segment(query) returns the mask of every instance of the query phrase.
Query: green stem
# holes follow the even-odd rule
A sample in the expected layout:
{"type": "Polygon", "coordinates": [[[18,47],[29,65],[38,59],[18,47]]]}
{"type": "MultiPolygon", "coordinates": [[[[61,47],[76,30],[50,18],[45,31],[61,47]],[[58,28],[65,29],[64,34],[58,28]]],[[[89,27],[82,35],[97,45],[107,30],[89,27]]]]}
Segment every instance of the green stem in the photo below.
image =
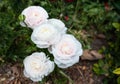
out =
{"type": "Polygon", "coordinates": [[[81,1],[77,0],[75,10],[75,12],[73,16],[73,21],[79,23],[81,22],[76,18],[76,17],[79,10],[80,2],[81,1]]]}
{"type": "Polygon", "coordinates": [[[66,75],[63,71],[59,70],[60,75],[61,74],[69,80],[69,84],[73,84],[73,80],[68,76],[67,77],[67,73],[66,75]]]}
{"type": "Polygon", "coordinates": [[[76,16],[79,9],[79,5],[80,7],[79,2],[81,1],[77,0],[75,10],[74,16],[75,14],[76,16]]]}

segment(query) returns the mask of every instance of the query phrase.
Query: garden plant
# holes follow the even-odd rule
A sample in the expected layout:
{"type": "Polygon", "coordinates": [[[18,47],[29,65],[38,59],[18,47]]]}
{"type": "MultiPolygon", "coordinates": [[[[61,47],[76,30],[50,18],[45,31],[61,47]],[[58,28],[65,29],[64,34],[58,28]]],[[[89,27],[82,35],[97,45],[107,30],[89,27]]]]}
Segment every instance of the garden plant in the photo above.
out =
{"type": "Polygon", "coordinates": [[[120,84],[120,53],[120,1],[118,0],[0,0],[0,84],[120,84]]]}

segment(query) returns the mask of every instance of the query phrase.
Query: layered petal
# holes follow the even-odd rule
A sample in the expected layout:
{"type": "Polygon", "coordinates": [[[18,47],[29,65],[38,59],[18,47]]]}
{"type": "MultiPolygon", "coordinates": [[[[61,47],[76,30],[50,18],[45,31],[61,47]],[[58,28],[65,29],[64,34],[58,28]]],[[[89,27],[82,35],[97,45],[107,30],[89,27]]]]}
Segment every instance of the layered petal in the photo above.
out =
{"type": "Polygon", "coordinates": [[[45,76],[46,76],[54,70],[54,62],[50,61],[49,58],[47,58],[45,54],[43,52],[39,53],[40,52],[36,52],[32,54],[33,55],[28,56],[25,58],[23,64],[24,62],[24,75],[34,81],[41,81],[44,77],[45,76]]]}

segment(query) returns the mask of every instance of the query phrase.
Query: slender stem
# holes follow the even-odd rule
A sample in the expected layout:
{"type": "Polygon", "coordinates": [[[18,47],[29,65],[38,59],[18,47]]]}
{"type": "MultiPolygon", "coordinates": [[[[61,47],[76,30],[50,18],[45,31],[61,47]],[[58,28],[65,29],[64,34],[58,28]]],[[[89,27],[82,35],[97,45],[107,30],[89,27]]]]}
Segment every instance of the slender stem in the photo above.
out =
{"type": "Polygon", "coordinates": [[[81,1],[77,0],[75,10],[75,12],[73,16],[73,21],[79,23],[81,22],[76,18],[79,8],[80,4],[80,2],[81,1]]]}
{"type": "Polygon", "coordinates": [[[79,9],[79,5],[80,7],[79,2],[79,0],[77,0],[75,10],[74,16],[75,14],[76,16],[79,9]]]}
{"type": "Polygon", "coordinates": [[[79,9],[79,0],[77,0],[75,10],[73,17],[73,19],[75,19],[77,15],[77,13],[79,9]]]}
{"type": "Polygon", "coordinates": [[[69,80],[69,84],[73,84],[73,80],[68,76],[67,77],[67,73],[66,75],[63,71],[59,70],[60,75],[61,74],[69,80]]]}
{"type": "Polygon", "coordinates": [[[65,9],[65,4],[63,0],[61,0],[60,4],[61,8],[61,13],[63,13],[65,9]]]}

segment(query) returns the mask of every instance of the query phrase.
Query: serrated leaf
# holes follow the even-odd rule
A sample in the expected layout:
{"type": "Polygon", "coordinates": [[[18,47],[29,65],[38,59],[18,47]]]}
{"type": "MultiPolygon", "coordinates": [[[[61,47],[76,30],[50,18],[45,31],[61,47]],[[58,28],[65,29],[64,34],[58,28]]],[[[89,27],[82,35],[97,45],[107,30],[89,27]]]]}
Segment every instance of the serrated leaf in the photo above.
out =
{"type": "Polygon", "coordinates": [[[118,68],[114,70],[113,73],[116,74],[120,74],[120,68],[118,68]]]}

